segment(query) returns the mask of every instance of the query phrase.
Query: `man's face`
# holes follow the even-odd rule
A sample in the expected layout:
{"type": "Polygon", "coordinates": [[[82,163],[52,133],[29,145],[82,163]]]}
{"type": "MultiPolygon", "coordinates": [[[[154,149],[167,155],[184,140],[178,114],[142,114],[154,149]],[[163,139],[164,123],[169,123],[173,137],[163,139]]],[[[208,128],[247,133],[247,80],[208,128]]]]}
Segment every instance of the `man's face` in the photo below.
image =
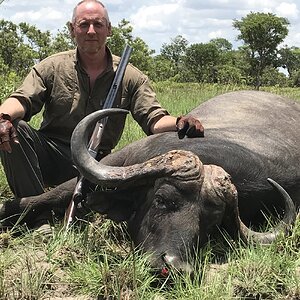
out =
{"type": "Polygon", "coordinates": [[[92,53],[96,53],[105,46],[107,37],[111,35],[111,26],[107,18],[105,10],[99,3],[93,2],[89,2],[87,3],[83,3],[77,7],[75,22],[71,24],[71,35],[75,40],[79,49],[79,51],[92,54],[92,53]]]}

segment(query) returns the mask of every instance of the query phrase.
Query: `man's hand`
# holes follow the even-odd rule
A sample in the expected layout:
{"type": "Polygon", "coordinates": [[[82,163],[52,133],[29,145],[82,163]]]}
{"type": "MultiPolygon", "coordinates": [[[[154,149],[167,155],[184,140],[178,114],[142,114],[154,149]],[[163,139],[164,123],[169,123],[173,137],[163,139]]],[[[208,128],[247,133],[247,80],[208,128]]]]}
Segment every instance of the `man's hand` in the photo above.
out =
{"type": "Polygon", "coordinates": [[[191,116],[181,116],[177,118],[176,125],[178,135],[179,139],[185,138],[183,137],[186,136],[190,138],[195,137],[204,137],[204,128],[199,120],[191,116]]]}
{"type": "Polygon", "coordinates": [[[11,122],[11,118],[8,114],[0,113],[0,150],[7,151],[5,152],[11,153],[12,151],[10,142],[16,143],[19,143],[16,130],[11,122]]]}

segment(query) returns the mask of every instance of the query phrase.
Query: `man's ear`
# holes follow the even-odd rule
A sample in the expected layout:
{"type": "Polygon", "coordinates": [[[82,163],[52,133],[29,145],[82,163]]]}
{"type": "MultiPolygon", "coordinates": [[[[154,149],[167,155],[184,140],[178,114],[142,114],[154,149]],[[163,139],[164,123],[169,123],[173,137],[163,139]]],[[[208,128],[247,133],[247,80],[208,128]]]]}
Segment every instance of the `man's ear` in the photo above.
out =
{"type": "Polygon", "coordinates": [[[67,23],[67,24],[69,31],[71,37],[74,38],[75,37],[74,30],[74,25],[70,22],[67,23]]]}
{"type": "Polygon", "coordinates": [[[112,34],[112,29],[111,22],[109,22],[108,25],[108,35],[106,36],[110,37],[112,34]]]}

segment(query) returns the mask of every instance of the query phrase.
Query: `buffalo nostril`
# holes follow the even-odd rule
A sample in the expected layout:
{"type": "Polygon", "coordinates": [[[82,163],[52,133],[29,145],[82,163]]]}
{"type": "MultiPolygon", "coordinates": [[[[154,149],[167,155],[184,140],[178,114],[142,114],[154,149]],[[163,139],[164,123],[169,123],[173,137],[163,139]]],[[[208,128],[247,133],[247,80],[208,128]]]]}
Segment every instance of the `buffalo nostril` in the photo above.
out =
{"type": "Polygon", "coordinates": [[[176,261],[176,256],[170,255],[169,255],[166,253],[162,255],[162,258],[165,263],[169,265],[169,264],[172,265],[172,263],[175,259],[176,261]]]}
{"type": "Polygon", "coordinates": [[[171,269],[174,270],[181,272],[183,272],[187,274],[192,275],[194,271],[193,268],[190,263],[184,261],[179,257],[175,255],[171,255],[166,253],[162,255],[162,259],[166,265],[167,266],[171,269]]]}

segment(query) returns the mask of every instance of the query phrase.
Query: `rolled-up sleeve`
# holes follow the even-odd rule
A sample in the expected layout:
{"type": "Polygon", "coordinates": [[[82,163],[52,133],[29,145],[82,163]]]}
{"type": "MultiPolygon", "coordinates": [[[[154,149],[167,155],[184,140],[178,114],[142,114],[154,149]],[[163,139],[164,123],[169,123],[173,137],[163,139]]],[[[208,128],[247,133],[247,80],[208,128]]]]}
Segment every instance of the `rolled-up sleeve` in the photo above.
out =
{"type": "Polygon", "coordinates": [[[24,118],[25,121],[29,121],[33,115],[39,112],[42,108],[45,102],[46,97],[45,92],[46,94],[47,89],[45,85],[44,80],[36,67],[33,67],[32,69],[26,77],[21,85],[15,92],[11,94],[11,97],[17,98],[24,107],[25,107],[26,111],[24,118]]]}
{"type": "Polygon", "coordinates": [[[129,80],[128,84],[129,88],[130,106],[130,110],[133,117],[141,127],[146,134],[148,135],[152,134],[151,129],[150,129],[153,122],[157,117],[161,117],[169,114],[167,110],[162,107],[158,100],[149,80],[149,78],[137,69],[131,66],[128,70],[128,74],[129,80]]]}

